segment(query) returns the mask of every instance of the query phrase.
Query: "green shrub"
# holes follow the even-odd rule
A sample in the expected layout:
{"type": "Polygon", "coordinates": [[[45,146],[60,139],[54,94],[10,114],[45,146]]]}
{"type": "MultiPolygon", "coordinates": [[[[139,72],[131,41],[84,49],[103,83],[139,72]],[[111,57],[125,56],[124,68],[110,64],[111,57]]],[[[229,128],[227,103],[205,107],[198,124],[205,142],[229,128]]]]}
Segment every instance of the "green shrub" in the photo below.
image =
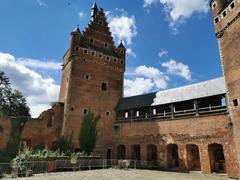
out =
{"type": "Polygon", "coordinates": [[[101,118],[98,116],[99,117],[94,117],[94,115],[92,112],[88,112],[84,117],[82,125],[80,130],[79,137],[80,148],[82,152],[84,152],[89,155],[92,153],[95,147],[96,140],[97,136],[97,132],[96,129],[97,121],[101,118]]]}
{"type": "Polygon", "coordinates": [[[72,133],[66,136],[67,137],[61,136],[63,137],[58,138],[53,147],[52,150],[57,151],[59,151],[65,153],[70,153],[70,155],[72,151],[73,153],[72,138],[72,133]]]}

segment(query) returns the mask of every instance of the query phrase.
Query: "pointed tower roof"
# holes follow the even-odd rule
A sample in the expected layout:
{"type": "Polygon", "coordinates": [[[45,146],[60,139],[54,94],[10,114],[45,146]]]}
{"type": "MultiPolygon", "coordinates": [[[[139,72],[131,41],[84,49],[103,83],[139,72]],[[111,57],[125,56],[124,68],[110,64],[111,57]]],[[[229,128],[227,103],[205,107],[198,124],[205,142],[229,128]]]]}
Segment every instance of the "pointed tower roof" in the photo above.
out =
{"type": "Polygon", "coordinates": [[[79,26],[78,24],[75,29],[74,29],[72,33],[81,33],[79,26]]]}
{"type": "Polygon", "coordinates": [[[119,48],[121,48],[126,49],[124,45],[123,46],[123,42],[122,39],[118,47],[119,48]]]}
{"type": "Polygon", "coordinates": [[[96,3],[95,1],[92,7],[92,9],[94,9],[98,10],[98,8],[96,3]]]}

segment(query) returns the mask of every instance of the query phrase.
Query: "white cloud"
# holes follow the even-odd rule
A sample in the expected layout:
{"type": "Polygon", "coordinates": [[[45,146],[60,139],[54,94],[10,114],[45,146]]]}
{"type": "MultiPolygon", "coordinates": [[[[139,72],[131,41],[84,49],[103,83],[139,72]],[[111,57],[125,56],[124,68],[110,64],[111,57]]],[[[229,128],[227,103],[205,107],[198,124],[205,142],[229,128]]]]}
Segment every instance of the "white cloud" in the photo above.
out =
{"type": "Polygon", "coordinates": [[[79,15],[78,13],[80,19],[84,18],[86,15],[82,10],[80,13],[79,11],[79,15]]]}
{"type": "Polygon", "coordinates": [[[191,74],[191,72],[188,65],[186,65],[180,62],[176,62],[175,60],[171,59],[170,60],[161,64],[162,66],[162,67],[166,68],[167,72],[170,74],[177,75],[182,77],[186,79],[186,80],[190,80],[192,79],[191,74]]]}
{"type": "Polygon", "coordinates": [[[148,78],[152,79],[152,82],[153,80],[155,86],[159,89],[166,89],[168,85],[167,81],[170,79],[163,73],[158,69],[153,67],[142,66],[138,66],[140,67],[137,67],[135,71],[137,73],[135,74],[141,75],[148,78]]]}
{"type": "Polygon", "coordinates": [[[36,0],[36,1],[39,5],[40,6],[47,6],[47,4],[41,0],[36,0]]]}
{"type": "Polygon", "coordinates": [[[33,117],[37,117],[41,112],[49,108],[50,108],[51,101],[52,102],[57,101],[60,87],[55,82],[52,78],[45,78],[36,72],[19,63],[19,60],[16,60],[16,58],[10,54],[2,53],[0,53],[0,70],[5,72],[6,74],[10,79],[13,88],[17,89],[17,90],[21,91],[26,98],[27,99],[27,103],[29,106],[33,117]]]}
{"type": "Polygon", "coordinates": [[[132,56],[132,57],[136,58],[136,53],[134,52],[133,51],[131,48],[127,48],[126,52],[127,54],[132,56]]]}
{"type": "Polygon", "coordinates": [[[141,94],[150,92],[154,86],[154,84],[151,79],[139,78],[137,78],[133,80],[127,79],[124,80],[124,95],[127,96],[132,96],[141,94]]]}
{"type": "Polygon", "coordinates": [[[190,18],[193,14],[198,13],[204,13],[208,12],[209,8],[209,1],[207,0],[144,0],[144,7],[148,7],[152,5],[153,3],[157,3],[158,2],[162,4],[164,8],[164,10],[168,17],[170,22],[170,27],[175,28],[176,25],[180,23],[185,21],[186,19],[190,18]]]}
{"type": "Polygon", "coordinates": [[[158,2],[160,0],[144,0],[144,7],[147,7],[153,4],[154,3],[158,2]]]}
{"type": "Polygon", "coordinates": [[[54,61],[42,61],[33,59],[25,58],[18,58],[17,61],[17,63],[27,67],[34,68],[45,69],[60,70],[61,68],[61,63],[58,63],[54,61]]]}
{"type": "Polygon", "coordinates": [[[115,39],[119,42],[122,40],[126,42],[128,46],[129,45],[132,44],[132,39],[137,35],[137,31],[135,17],[133,16],[128,16],[127,13],[123,12],[122,11],[120,15],[113,15],[113,13],[108,11],[106,13],[108,20],[110,29],[115,39]]]}
{"type": "Polygon", "coordinates": [[[152,67],[142,66],[138,66],[134,71],[134,73],[129,73],[129,76],[134,76],[134,78],[132,79],[125,79],[124,82],[124,95],[126,96],[130,96],[142,94],[151,92],[152,91],[158,89],[156,90],[162,89],[166,89],[168,85],[168,82],[169,78],[161,72],[160,71],[159,69],[152,67]]]}
{"type": "Polygon", "coordinates": [[[169,51],[165,50],[162,49],[158,54],[159,57],[168,56],[168,52],[169,51]]]}

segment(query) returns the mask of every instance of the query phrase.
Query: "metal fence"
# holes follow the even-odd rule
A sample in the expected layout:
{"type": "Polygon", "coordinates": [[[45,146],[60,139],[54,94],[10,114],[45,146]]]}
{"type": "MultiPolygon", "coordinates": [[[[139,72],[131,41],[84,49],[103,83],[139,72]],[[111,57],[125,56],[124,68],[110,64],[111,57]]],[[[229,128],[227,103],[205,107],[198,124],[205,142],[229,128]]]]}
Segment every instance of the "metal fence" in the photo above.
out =
{"type": "MultiPolygon", "coordinates": [[[[33,161],[21,164],[22,166],[26,167],[31,174],[46,173],[61,171],[69,171],[86,170],[96,169],[117,168],[124,168],[145,169],[154,169],[159,168],[159,162],[155,161],[151,161],[131,160],[123,160],[109,159],[111,160],[103,159],[89,159],[85,160],[75,160],[77,161],[66,160],[44,161],[33,161]]],[[[4,174],[14,174],[10,163],[0,163],[0,177],[4,174]]],[[[26,174],[20,172],[19,176],[25,176],[26,174]]]]}

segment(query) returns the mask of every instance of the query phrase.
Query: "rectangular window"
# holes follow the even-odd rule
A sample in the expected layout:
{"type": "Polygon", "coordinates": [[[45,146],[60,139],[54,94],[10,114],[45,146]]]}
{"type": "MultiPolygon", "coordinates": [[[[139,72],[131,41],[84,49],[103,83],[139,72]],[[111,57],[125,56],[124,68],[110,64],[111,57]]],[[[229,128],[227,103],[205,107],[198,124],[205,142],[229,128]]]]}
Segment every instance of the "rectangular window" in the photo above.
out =
{"type": "Polygon", "coordinates": [[[139,111],[136,111],[136,116],[139,117],[139,111]]]}
{"type": "Polygon", "coordinates": [[[84,109],[83,112],[85,114],[89,113],[88,112],[88,109],[84,109]]]}
{"type": "Polygon", "coordinates": [[[233,104],[235,107],[238,106],[238,99],[234,99],[233,102],[233,104]]]}
{"type": "Polygon", "coordinates": [[[107,91],[107,83],[102,83],[101,87],[102,91],[107,91]]]}
{"type": "Polygon", "coordinates": [[[128,112],[125,112],[125,118],[128,118],[128,112]]]}
{"type": "Polygon", "coordinates": [[[156,115],[156,109],[153,109],[153,115],[156,115]]]}

